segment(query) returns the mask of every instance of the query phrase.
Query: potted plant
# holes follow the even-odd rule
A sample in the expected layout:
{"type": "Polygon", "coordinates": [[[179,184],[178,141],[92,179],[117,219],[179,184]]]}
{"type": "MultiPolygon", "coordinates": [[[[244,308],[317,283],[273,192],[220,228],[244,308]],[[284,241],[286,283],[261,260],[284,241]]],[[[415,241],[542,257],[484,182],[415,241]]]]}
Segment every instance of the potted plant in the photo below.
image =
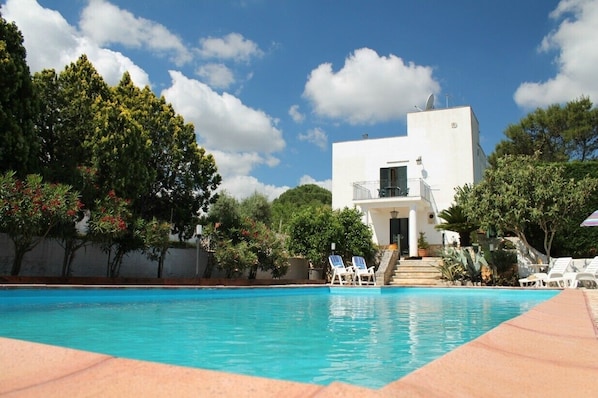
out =
{"type": "Polygon", "coordinates": [[[419,233],[418,244],[418,256],[420,257],[424,257],[428,255],[428,252],[429,244],[426,239],[424,231],[419,233]]]}

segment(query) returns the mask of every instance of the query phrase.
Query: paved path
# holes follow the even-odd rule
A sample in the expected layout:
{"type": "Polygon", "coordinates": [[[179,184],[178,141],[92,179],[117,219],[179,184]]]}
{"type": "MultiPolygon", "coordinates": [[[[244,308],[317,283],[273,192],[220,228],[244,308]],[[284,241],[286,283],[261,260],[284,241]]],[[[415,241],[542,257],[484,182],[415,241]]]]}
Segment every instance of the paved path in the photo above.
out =
{"type": "Polygon", "coordinates": [[[590,311],[593,315],[595,325],[598,332],[598,289],[588,290],[590,289],[588,289],[584,291],[588,304],[590,311]]]}

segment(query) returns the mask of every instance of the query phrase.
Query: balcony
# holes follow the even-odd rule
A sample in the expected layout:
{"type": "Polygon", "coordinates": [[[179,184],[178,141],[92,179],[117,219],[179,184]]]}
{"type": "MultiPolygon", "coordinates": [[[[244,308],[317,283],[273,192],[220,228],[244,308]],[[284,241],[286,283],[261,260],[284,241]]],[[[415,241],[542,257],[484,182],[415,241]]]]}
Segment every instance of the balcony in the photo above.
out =
{"type": "Polygon", "coordinates": [[[404,187],[392,186],[381,186],[380,180],[372,181],[362,181],[353,183],[353,201],[364,200],[388,200],[386,199],[400,200],[404,199],[417,200],[423,199],[429,202],[431,201],[431,194],[430,187],[421,179],[408,179],[406,188],[404,187]]]}

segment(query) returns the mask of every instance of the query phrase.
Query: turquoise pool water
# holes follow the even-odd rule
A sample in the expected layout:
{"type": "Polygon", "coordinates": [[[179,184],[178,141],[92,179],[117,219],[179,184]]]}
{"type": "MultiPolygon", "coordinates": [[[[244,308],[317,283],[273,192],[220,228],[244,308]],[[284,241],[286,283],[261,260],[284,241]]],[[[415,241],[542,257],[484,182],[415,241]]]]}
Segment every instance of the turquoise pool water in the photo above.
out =
{"type": "Polygon", "coordinates": [[[318,287],[314,288],[233,289],[0,289],[0,336],[22,339],[125,357],[258,376],[326,385],[335,380],[372,388],[378,388],[405,375],[558,293],[554,291],[530,291],[487,289],[337,288],[318,287]]]}

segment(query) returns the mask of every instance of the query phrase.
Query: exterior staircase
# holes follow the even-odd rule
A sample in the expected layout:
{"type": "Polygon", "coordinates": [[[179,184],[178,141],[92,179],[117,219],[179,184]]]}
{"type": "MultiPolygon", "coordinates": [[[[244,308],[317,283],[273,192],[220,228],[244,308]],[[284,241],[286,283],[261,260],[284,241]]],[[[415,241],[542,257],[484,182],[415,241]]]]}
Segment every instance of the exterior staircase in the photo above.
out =
{"type": "Polygon", "coordinates": [[[407,260],[403,259],[398,261],[397,262],[393,277],[390,281],[390,285],[399,286],[435,286],[441,284],[441,274],[435,266],[440,260],[440,258],[430,257],[425,257],[420,260],[407,260]]]}

